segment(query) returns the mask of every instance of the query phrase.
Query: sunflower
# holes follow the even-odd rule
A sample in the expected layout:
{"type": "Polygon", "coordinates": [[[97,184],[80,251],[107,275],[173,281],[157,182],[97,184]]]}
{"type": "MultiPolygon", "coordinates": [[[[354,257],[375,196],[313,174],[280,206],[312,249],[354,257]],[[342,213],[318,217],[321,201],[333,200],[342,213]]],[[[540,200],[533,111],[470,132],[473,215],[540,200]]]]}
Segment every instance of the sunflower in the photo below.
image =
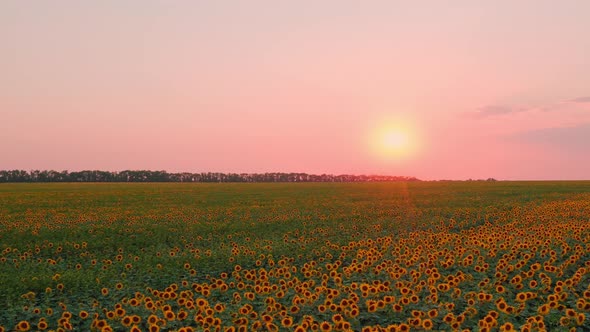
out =
{"type": "Polygon", "coordinates": [[[115,312],[113,311],[108,311],[106,312],[106,316],[109,320],[113,320],[116,316],[115,312]]]}
{"type": "Polygon", "coordinates": [[[126,316],[122,318],[121,323],[123,326],[127,327],[131,326],[132,322],[133,322],[131,317],[130,316],[126,316]]]}
{"type": "Polygon", "coordinates": [[[169,310],[167,310],[163,312],[165,317],[168,321],[173,321],[174,319],[175,321],[176,315],[173,311],[169,310]]]}
{"type": "Polygon", "coordinates": [[[438,312],[437,309],[433,309],[429,310],[427,314],[429,318],[434,318],[438,316],[438,312]]]}
{"type": "Polygon", "coordinates": [[[284,327],[288,328],[292,326],[293,324],[293,318],[290,317],[286,317],[281,320],[281,325],[284,327]]]}
{"type": "Polygon", "coordinates": [[[427,330],[431,330],[433,328],[433,324],[432,320],[428,319],[424,319],[423,321],[422,319],[422,323],[421,325],[423,329],[427,330]]]}
{"type": "Polygon", "coordinates": [[[527,300],[527,296],[526,293],[522,292],[519,292],[516,296],[516,301],[519,302],[523,302],[527,300]]]}
{"type": "Polygon", "coordinates": [[[577,314],[575,310],[571,309],[567,309],[566,312],[566,316],[572,318],[577,316],[577,314]]]}
{"type": "Polygon", "coordinates": [[[570,325],[570,318],[564,316],[560,318],[559,322],[561,326],[566,326],[570,325]]]}
{"type": "Polygon", "coordinates": [[[115,311],[115,314],[120,317],[124,316],[126,312],[125,309],[121,308],[117,308],[115,311]]]}
{"type": "Polygon", "coordinates": [[[324,332],[328,332],[332,330],[332,327],[330,323],[325,321],[320,324],[320,330],[324,332]]]}
{"type": "Polygon", "coordinates": [[[44,320],[40,320],[37,325],[37,329],[40,330],[44,330],[48,328],[48,325],[46,321],[44,320]]]}
{"type": "Polygon", "coordinates": [[[449,313],[443,317],[443,321],[449,324],[454,321],[454,315],[451,313],[449,313]]]}
{"type": "Polygon", "coordinates": [[[585,321],[585,314],[583,313],[579,313],[576,318],[576,324],[579,325],[583,325],[585,321]]]}
{"type": "Polygon", "coordinates": [[[403,323],[399,325],[397,329],[398,329],[398,331],[402,332],[406,332],[410,331],[410,326],[404,323],[403,323]]]}
{"type": "Polygon", "coordinates": [[[513,323],[507,322],[500,327],[500,331],[504,332],[504,331],[508,332],[509,331],[513,331],[514,329],[513,323]]]}

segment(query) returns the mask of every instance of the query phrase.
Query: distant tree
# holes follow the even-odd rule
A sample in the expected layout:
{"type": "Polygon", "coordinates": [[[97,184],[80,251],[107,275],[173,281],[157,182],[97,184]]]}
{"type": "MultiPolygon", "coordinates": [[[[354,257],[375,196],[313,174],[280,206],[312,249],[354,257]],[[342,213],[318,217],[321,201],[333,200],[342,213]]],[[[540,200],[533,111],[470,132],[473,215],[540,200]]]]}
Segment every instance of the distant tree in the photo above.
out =
{"type": "MultiPolygon", "coordinates": [[[[270,173],[221,173],[217,172],[197,173],[168,173],[162,170],[158,171],[142,170],[126,170],[119,172],[112,172],[96,170],[84,170],[75,172],[47,170],[32,170],[28,172],[23,170],[0,170],[0,182],[118,182],[358,182],[381,181],[419,181],[416,177],[396,176],[364,175],[337,175],[329,174],[285,173],[276,172],[270,173]]],[[[496,181],[490,178],[486,181],[496,181]]]]}

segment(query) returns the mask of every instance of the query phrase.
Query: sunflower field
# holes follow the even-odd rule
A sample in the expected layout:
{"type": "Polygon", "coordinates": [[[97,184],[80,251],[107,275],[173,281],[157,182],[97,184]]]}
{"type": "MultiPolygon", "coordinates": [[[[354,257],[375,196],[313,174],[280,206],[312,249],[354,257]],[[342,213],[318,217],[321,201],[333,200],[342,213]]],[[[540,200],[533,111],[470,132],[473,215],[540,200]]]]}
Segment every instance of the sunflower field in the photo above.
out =
{"type": "Polygon", "coordinates": [[[460,182],[184,184],[180,183],[90,184],[0,184],[0,331],[446,331],[590,331],[590,182],[472,182],[460,182]]]}

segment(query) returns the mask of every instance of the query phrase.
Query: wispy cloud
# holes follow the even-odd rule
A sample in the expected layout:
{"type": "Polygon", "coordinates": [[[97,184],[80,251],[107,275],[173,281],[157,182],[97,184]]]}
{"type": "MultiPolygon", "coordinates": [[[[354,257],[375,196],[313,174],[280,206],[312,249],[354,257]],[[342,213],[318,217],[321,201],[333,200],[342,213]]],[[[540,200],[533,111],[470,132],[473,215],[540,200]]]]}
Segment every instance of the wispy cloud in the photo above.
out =
{"type": "Polygon", "coordinates": [[[577,103],[590,103],[590,96],[588,97],[582,97],[576,98],[569,100],[568,101],[568,102],[577,103]]]}
{"type": "Polygon", "coordinates": [[[477,118],[484,118],[502,116],[526,112],[552,112],[568,110],[584,110],[590,102],[590,96],[585,96],[556,102],[552,103],[548,103],[543,105],[527,106],[501,105],[488,105],[480,107],[472,111],[467,113],[467,115],[477,118]]]}
{"type": "Polygon", "coordinates": [[[522,112],[528,110],[525,108],[519,108],[502,105],[488,105],[479,108],[474,112],[470,114],[476,117],[483,118],[493,116],[504,115],[514,113],[522,112]]]}

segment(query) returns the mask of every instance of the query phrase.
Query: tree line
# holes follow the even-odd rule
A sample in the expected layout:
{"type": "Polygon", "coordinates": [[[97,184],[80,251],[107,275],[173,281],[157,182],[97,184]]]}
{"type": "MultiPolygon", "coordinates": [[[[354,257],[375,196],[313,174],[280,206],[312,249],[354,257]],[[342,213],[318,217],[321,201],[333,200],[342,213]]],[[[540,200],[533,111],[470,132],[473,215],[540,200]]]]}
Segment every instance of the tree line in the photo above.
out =
{"type": "Polygon", "coordinates": [[[169,173],[165,171],[137,170],[128,170],[117,172],[94,170],[73,171],[35,170],[28,171],[22,170],[1,170],[0,175],[0,183],[15,182],[372,182],[395,181],[420,181],[416,178],[404,176],[364,175],[345,175],[294,173],[283,173],[279,172],[267,173],[225,173],[213,172],[191,173],[187,172],[177,173],[169,173]]]}

